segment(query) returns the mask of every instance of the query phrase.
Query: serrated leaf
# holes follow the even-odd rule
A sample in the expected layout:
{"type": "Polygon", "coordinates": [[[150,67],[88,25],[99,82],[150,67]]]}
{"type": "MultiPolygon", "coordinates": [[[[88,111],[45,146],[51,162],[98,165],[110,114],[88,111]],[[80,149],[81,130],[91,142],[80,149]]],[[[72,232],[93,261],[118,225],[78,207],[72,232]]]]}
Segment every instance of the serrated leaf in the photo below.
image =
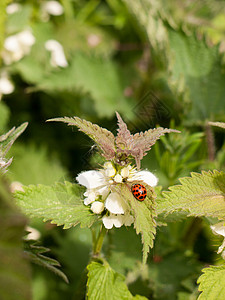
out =
{"type": "Polygon", "coordinates": [[[26,224],[26,219],[18,210],[14,205],[12,197],[7,184],[0,176],[0,299],[8,300],[12,300],[16,299],[21,300],[31,300],[31,278],[30,269],[27,261],[24,256],[22,239],[24,232],[24,228],[26,224]]]}
{"type": "MultiPolygon", "coordinates": [[[[121,185],[121,193],[125,199],[130,205],[134,214],[134,226],[137,234],[141,233],[142,238],[143,250],[143,263],[146,263],[148,253],[149,249],[153,247],[153,242],[155,237],[156,229],[155,230],[156,224],[154,217],[156,216],[155,211],[155,206],[154,199],[147,196],[145,200],[141,202],[136,199],[132,194],[130,190],[126,185],[121,185]]],[[[153,190],[145,184],[147,191],[148,196],[153,194],[153,190]]]]}
{"type": "Polygon", "coordinates": [[[126,285],[124,276],[114,271],[105,260],[102,264],[97,262],[91,262],[87,267],[88,271],[87,294],[87,300],[116,300],[121,299],[119,300],[147,299],[144,297],[138,295],[134,297],[129,291],[126,285]]]}
{"type": "Polygon", "coordinates": [[[201,291],[202,292],[198,298],[198,300],[224,300],[225,286],[225,265],[221,265],[223,266],[212,266],[208,268],[206,268],[202,270],[204,274],[200,276],[198,280],[199,286],[199,291],[201,291]]]}
{"type": "Polygon", "coordinates": [[[115,146],[114,144],[115,140],[114,136],[111,132],[104,128],[102,128],[96,124],[92,124],[91,122],[81,119],[78,117],[68,118],[70,117],[65,117],[63,118],[56,118],[48,120],[49,121],[57,121],[66,123],[71,126],[76,126],[80,129],[79,130],[83,132],[96,142],[97,146],[101,148],[104,157],[109,160],[114,158],[115,154],[115,146]]]}
{"type": "Polygon", "coordinates": [[[191,101],[191,108],[188,112],[187,121],[196,122],[200,120],[212,119],[216,116],[224,113],[225,107],[224,97],[225,91],[225,84],[224,86],[225,76],[222,66],[221,57],[218,46],[208,46],[204,39],[199,39],[196,34],[187,35],[180,31],[169,29],[168,31],[171,51],[167,51],[170,53],[170,65],[169,70],[171,75],[169,79],[170,86],[180,93],[186,91],[186,100],[191,101]]]}
{"type": "Polygon", "coordinates": [[[225,123],[223,122],[208,122],[209,125],[215,126],[225,129],[225,123]]]}
{"type": "Polygon", "coordinates": [[[17,127],[18,128],[13,127],[10,131],[0,137],[0,142],[1,150],[4,154],[5,155],[11,146],[14,142],[24,131],[28,125],[28,122],[26,122],[17,127]]]}
{"type": "Polygon", "coordinates": [[[123,152],[129,155],[133,145],[133,136],[128,129],[126,124],[122,119],[118,112],[116,112],[116,114],[118,121],[118,127],[119,127],[117,136],[116,137],[116,144],[119,151],[123,152]]]}
{"type": "Polygon", "coordinates": [[[157,208],[158,213],[164,212],[170,213],[179,210],[189,211],[189,215],[198,216],[207,216],[216,217],[220,219],[225,219],[225,172],[220,172],[216,170],[212,172],[211,171],[207,172],[203,171],[201,174],[197,173],[191,173],[191,177],[180,178],[181,185],[178,185],[170,187],[168,192],[163,192],[164,198],[158,203],[157,208]]]}
{"type": "Polygon", "coordinates": [[[19,137],[19,135],[23,133],[23,132],[26,128],[28,124],[29,123],[25,122],[17,128],[14,127],[9,131],[5,134],[0,136],[0,161],[4,163],[0,164],[0,171],[1,169],[3,173],[5,173],[8,167],[12,162],[12,158],[7,161],[4,158],[7,153],[13,144],[15,140],[19,137]]]}
{"type": "Polygon", "coordinates": [[[168,13],[165,9],[166,5],[160,1],[154,2],[156,1],[142,0],[131,1],[127,0],[123,0],[126,4],[129,9],[136,17],[141,26],[145,30],[148,37],[149,41],[155,50],[156,51],[162,50],[166,46],[167,42],[167,34],[165,26],[160,16],[162,14],[163,18],[168,18],[168,21],[174,22],[171,17],[171,11],[168,13]]]}
{"type": "Polygon", "coordinates": [[[99,117],[112,117],[116,109],[127,114],[130,113],[130,104],[133,99],[124,97],[124,90],[126,86],[121,78],[121,73],[117,64],[112,60],[100,58],[96,56],[87,55],[76,52],[70,60],[70,65],[64,69],[52,72],[49,77],[49,71],[42,79],[42,81],[37,83],[37,88],[42,89],[45,91],[53,92],[62,91],[71,91],[69,92],[77,91],[80,93],[90,95],[93,100],[94,107],[99,117]]]}
{"type": "Polygon", "coordinates": [[[25,242],[25,253],[30,260],[34,263],[46,268],[53,272],[60,277],[67,283],[68,283],[68,279],[67,276],[59,269],[55,267],[60,267],[60,263],[56,260],[51,258],[44,255],[42,254],[50,251],[51,250],[47,248],[33,243],[35,242],[30,240],[25,242]]]}
{"type": "Polygon", "coordinates": [[[135,157],[138,168],[139,167],[139,163],[140,161],[147,153],[160,137],[166,133],[172,133],[170,132],[180,133],[180,131],[172,129],[170,129],[159,127],[160,128],[150,129],[149,130],[144,132],[136,133],[133,138],[133,145],[132,149],[131,154],[135,157]]]}
{"type": "Polygon", "coordinates": [[[26,214],[32,217],[36,217],[41,218],[45,221],[51,220],[51,223],[57,224],[58,226],[63,225],[63,229],[67,229],[78,224],[82,227],[90,227],[97,219],[96,215],[91,212],[88,207],[84,205],[81,199],[83,190],[79,185],[67,182],[63,183],[57,183],[51,186],[39,185],[31,185],[27,187],[24,187],[24,192],[16,192],[15,195],[16,201],[18,205],[22,210],[26,214]]]}

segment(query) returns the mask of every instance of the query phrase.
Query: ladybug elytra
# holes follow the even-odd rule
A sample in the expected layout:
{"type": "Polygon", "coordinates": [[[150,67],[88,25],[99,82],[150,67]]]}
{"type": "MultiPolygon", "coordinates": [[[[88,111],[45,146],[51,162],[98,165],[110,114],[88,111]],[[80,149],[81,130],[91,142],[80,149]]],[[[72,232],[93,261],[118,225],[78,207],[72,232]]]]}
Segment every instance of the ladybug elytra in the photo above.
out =
{"type": "Polygon", "coordinates": [[[140,184],[134,184],[131,189],[133,195],[136,199],[140,201],[144,201],[147,195],[147,191],[144,185],[140,184]]]}

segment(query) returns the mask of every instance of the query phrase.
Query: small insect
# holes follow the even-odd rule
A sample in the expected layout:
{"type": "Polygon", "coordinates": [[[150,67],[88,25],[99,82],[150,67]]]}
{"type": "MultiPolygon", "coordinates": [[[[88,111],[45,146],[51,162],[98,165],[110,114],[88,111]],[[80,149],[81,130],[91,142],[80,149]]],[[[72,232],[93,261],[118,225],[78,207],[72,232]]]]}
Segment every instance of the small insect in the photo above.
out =
{"type": "Polygon", "coordinates": [[[147,195],[147,191],[144,185],[140,184],[134,184],[131,188],[132,193],[135,198],[140,201],[144,201],[147,195]]]}

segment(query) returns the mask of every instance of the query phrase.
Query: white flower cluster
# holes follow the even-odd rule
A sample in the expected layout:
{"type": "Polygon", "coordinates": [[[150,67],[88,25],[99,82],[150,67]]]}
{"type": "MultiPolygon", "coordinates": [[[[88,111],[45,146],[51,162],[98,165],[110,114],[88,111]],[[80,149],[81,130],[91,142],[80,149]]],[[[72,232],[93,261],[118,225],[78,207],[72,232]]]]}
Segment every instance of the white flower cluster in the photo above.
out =
{"type": "Polygon", "coordinates": [[[41,16],[42,20],[46,22],[49,21],[49,15],[58,16],[63,14],[64,13],[64,9],[62,5],[57,1],[53,1],[55,0],[51,1],[47,1],[42,3],[41,6],[41,16]]]}
{"type": "MultiPolygon", "coordinates": [[[[29,28],[15,34],[9,36],[5,39],[3,49],[1,52],[2,59],[5,65],[10,65],[22,59],[22,58],[30,53],[32,47],[36,41],[31,29],[29,28]]],[[[63,47],[58,41],[54,40],[48,40],[45,44],[45,49],[50,52],[50,64],[54,67],[62,67],[64,68],[68,66],[68,63],[65,56],[63,47]]],[[[64,9],[62,5],[57,1],[52,0],[50,1],[45,1],[41,3],[40,8],[41,17],[43,21],[48,21],[50,15],[57,16],[64,14],[64,9]]],[[[0,101],[3,94],[11,94],[14,90],[14,85],[6,74],[6,72],[2,72],[0,75],[0,101]]],[[[22,5],[18,3],[12,3],[7,6],[6,11],[9,14],[15,14],[23,9],[22,5]]]]}
{"type": "Polygon", "coordinates": [[[30,29],[26,29],[26,30],[20,32],[14,35],[12,35],[6,38],[4,42],[4,48],[2,52],[2,57],[5,64],[8,65],[14,62],[18,61],[26,55],[29,54],[32,46],[35,42],[35,38],[32,33],[30,29]]]}
{"type": "Polygon", "coordinates": [[[113,186],[118,183],[121,183],[125,181],[130,182],[134,182],[140,180],[153,187],[157,185],[158,180],[155,175],[148,171],[137,171],[129,165],[120,169],[119,172],[116,168],[111,162],[107,162],[104,164],[104,168],[98,171],[93,170],[80,173],[76,178],[79,183],[87,188],[86,192],[84,194],[85,197],[84,202],[85,205],[90,205],[91,210],[96,214],[101,214],[105,208],[108,212],[102,219],[105,228],[110,229],[114,226],[118,228],[122,226],[122,225],[129,226],[133,223],[134,219],[130,212],[129,204],[124,201],[123,196],[117,192],[113,191],[113,186]]]}
{"type": "Polygon", "coordinates": [[[49,40],[45,43],[45,47],[51,54],[50,62],[53,67],[57,67],[58,66],[63,67],[67,67],[68,65],[68,63],[66,59],[62,45],[57,41],[55,40],[49,40]]]}
{"type": "Polygon", "coordinates": [[[225,222],[220,222],[218,223],[210,226],[214,234],[222,235],[224,238],[222,245],[220,246],[217,252],[217,254],[220,254],[221,253],[222,258],[225,259],[225,248],[224,250],[225,246],[225,222]]]}

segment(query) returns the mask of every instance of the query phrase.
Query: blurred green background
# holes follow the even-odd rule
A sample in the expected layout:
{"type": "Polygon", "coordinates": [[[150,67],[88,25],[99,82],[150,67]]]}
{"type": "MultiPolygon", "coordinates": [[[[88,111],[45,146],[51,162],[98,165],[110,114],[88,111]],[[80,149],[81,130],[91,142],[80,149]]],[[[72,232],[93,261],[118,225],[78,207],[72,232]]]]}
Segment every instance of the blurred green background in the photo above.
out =
{"type": "MultiPolygon", "coordinates": [[[[10,151],[9,156],[15,157],[8,173],[9,180],[26,184],[51,184],[57,181],[69,180],[75,182],[76,175],[83,170],[97,168],[102,161],[90,139],[76,129],[57,123],[45,123],[48,118],[64,116],[78,116],[108,129],[116,134],[115,110],[119,112],[133,133],[160,126],[181,130],[181,134],[171,134],[162,138],[142,161],[142,168],[147,168],[158,176],[160,185],[164,188],[177,183],[180,177],[189,175],[191,171],[197,171],[214,169],[223,170],[225,159],[224,131],[207,125],[208,121],[225,121],[225,75],[224,71],[225,33],[225,0],[182,1],[146,0],[107,0],[15,1],[5,1],[0,4],[0,32],[1,54],[0,87],[0,135],[28,120],[29,126],[10,151]],[[50,39],[59,42],[52,51],[48,50],[46,44],[50,39]],[[7,91],[2,88],[1,79],[6,79],[12,86],[7,91]],[[24,39],[17,35],[23,31],[30,32],[24,39]]],[[[138,293],[152,299],[178,300],[196,299],[197,291],[196,281],[204,265],[218,263],[219,259],[215,252],[221,239],[213,236],[209,229],[209,220],[180,219],[177,223],[172,222],[166,227],[159,227],[154,248],[151,253],[146,271],[140,274],[141,244],[132,229],[117,229],[110,233],[105,244],[105,254],[113,268],[127,276],[127,282],[132,293],[138,293]]],[[[29,224],[41,231],[41,243],[52,250],[49,255],[59,260],[70,281],[69,285],[48,271],[32,265],[33,300],[83,299],[82,277],[91,249],[91,235],[88,230],[77,228],[66,230],[32,219],[29,224]]]]}

